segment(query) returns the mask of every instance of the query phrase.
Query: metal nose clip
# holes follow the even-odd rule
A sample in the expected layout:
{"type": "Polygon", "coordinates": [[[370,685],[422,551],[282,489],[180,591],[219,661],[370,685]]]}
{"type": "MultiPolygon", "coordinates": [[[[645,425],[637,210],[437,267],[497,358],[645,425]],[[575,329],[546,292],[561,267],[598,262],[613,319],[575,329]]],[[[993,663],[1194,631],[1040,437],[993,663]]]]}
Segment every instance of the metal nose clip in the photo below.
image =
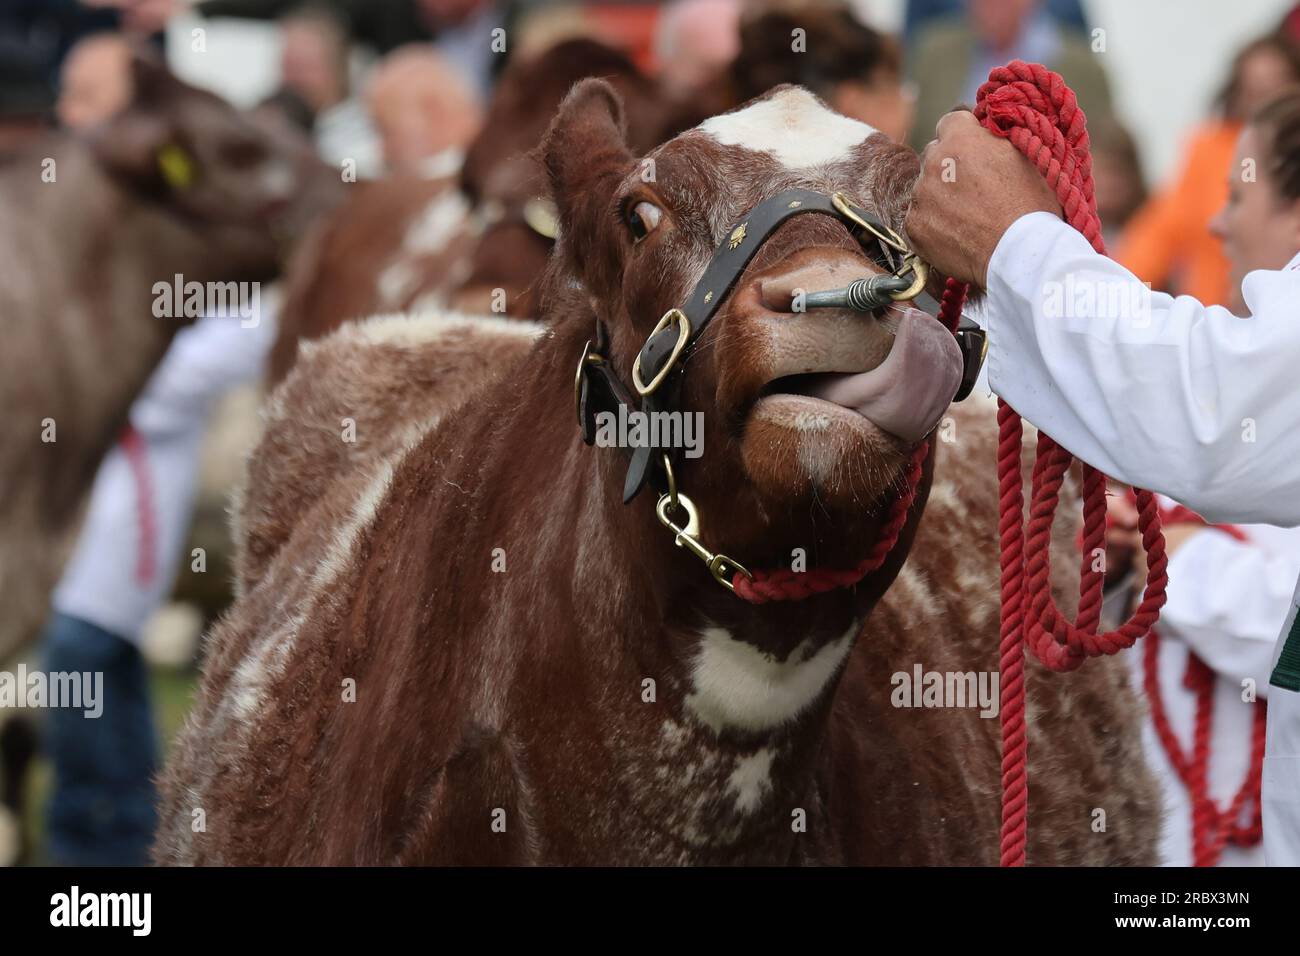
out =
{"type": "Polygon", "coordinates": [[[896,294],[907,290],[912,284],[911,280],[888,274],[877,274],[858,279],[844,288],[807,293],[804,298],[805,310],[824,308],[846,308],[861,312],[873,312],[884,306],[896,301],[896,294]]]}

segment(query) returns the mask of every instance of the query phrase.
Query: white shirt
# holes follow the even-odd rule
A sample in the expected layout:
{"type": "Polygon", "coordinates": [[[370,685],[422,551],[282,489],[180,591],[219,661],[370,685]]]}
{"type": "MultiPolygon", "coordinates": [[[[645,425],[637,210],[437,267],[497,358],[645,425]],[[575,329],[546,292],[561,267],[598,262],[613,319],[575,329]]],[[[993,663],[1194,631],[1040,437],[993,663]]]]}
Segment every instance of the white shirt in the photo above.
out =
{"type": "Polygon", "coordinates": [[[261,377],[276,330],[274,289],[263,289],[256,324],[236,316],[205,316],[178,332],[159,366],[130,410],[130,422],[139,439],[135,449],[116,443],[99,467],[76,546],[52,598],[53,607],[61,613],[83,619],[134,643],[142,639],[144,623],[170,594],[183,556],[198,487],[200,454],[213,405],[228,389],[261,377]]]}
{"type": "MultiPolygon", "coordinates": [[[[989,385],[1021,414],[1078,457],[1123,482],[1164,493],[1213,521],[1300,525],[1300,333],[1300,254],[1281,271],[1254,271],[1243,280],[1243,296],[1251,316],[1239,319],[1224,308],[1148,290],[1121,265],[1095,252],[1081,234],[1049,213],[1033,213],[1018,220],[1002,237],[989,263],[986,314],[989,332],[989,385]]],[[[1270,686],[1268,740],[1263,787],[1265,853],[1271,865],[1300,865],[1300,693],[1270,686]]],[[[1286,629],[1295,617],[1300,587],[1294,589],[1286,629]]]]}

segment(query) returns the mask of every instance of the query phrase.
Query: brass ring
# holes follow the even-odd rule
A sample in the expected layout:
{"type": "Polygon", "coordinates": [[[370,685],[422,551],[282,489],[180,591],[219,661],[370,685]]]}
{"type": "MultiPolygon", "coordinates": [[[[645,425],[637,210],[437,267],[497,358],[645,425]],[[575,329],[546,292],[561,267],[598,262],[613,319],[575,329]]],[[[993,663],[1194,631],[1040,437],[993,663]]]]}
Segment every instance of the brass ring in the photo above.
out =
{"type": "Polygon", "coordinates": [[[644,397],[654,393],[660,386],[666,377],[671,372],[689,340],[691,333],[691,322],[680,309],[674,308],[666,312],[647,339],[647,343],[662,330],[669,325],[676,325],[679,331],[677,341],[668,359],[648,385],[643,381],[641,367],[641,353],[639,352],[633,366],[632,378],[638,394],[644,397]]]}
{"type": "Polygon", "coordinates": [[[581,389],[585,367],[589,364],[600,364],[604,361],[603,356],[592,351],[593,342],[589,339],[584,346],[583,353],[577,366],[574,387],[574,395],[576,416],[580,427],[584,426],[582,411],[581,389]]]}
{"type": "Polygon", "coordinates": [[[917,256],[911,255],[906,261],[901,271],[905,272],[909,267],[914,275],[913,283],[906,289],[900,292],[893,292],[889,293],[891,299],[896,302],[912,300],[923,291],[928,280],[928,265],[917,256]]]}
{"type": "Polygon", "coordinates": [[[843,215],[868,232],[877,239],[896,251],[909,256],[913,252],[903,241],[901,236],[888,226],[882,223],[878,226],[872,225],[858,215],[851,200],[842,192],[835,192],[831,198],[833,206],[843,215]]]}
{"type": "Polygon", "coordinates": [[[674,473],[669,455],[665,453],[662,457],[663,466],[666,474],[668,485],[668,495],[670,499],[670,509],[675,512],[679,506],[679,501],[674,473]]]}
{"type": "Polygon", "coordinates": [[[752,582],[752,575],[745,566],[724,554],[718,553],[709,564],[709,569],[714,579],[734,593],[735,589],[734,580],[736,575],[742,575],[752,582]],[[728,569],[732,570],[733,574],[730,578],[725,576],[728,569]]]}

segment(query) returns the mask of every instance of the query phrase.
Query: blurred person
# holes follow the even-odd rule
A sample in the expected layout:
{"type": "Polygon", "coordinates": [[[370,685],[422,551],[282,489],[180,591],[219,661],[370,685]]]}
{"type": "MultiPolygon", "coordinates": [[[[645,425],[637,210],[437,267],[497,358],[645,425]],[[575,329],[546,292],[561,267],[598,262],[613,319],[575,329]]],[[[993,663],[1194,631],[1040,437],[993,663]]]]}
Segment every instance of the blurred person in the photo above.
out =
{"type": "Polygon", "coordinates": [[[1210,223],[1229,198],[1223,171],[1233,156],[1245,117],[1289,86],[1300,82],[1300,51],[1284,37],[1279,35],[1262,37],[1247,45],[1235,58],[1226,84],[1218,98],[1219,116],[1194,132],[1185,150],[1182,170],[1135,214],[1112,255],[1142,279],[1158,287],[1174,289],[1206,303],[1225,305],[1242,315],[1241,281],[1231,279],[1229,262],[1219,241],[1211,234],[1210,223]]]}
{"type": "MultiPolygon", "coordinates": [[[[1157,639],[1129,654],[1136,688],[1150,697],[1150,717],[1144,729],[1149,761],[1161,777],[1168,812],[1161,850],[1166,865],[1263,865],[1258,829],[1260,768],[1252,761],[1256,736],[1262,743],[1263,719],[1254,696],[1242,693],[1249,680],[1265,701],[1277,636],[1288,615],[1293,584],[1300,575],[1300,529],[1268,525],[1208,526],[1170,499],[1162,499],[1162,513],[1170,562],[1167,601],[1161,612],[1157,639]],[[1208,738],[1205,766],[1195,767],[1194,740],[1208,738]],[[1230,812],[1235,798],[1242,801],[1235,818],[1230,812]]],[[[1255,113],[1239,135],[1234,158],[1224,165],[1229,198],[1210,225],[1228,257],[1234,285],[1256,270],[1279,270],[1300,253],[1300,94],[1285,95],[1255,113]],[[1258,175],[1252,180],[1243,180],[1241,161],[1254,158],[1258,175]]],[[[1108,553],[1118,542],[1126,556],[1144,557],[1130,494],[1108,499],[1118,528],[1108,534],[1108,553]]],[[[1135,580],[1146,579],[1141,559],[1135,580]]]]}
{"type": "Polygon", "coordinates": [[[26,145],[49,132],[54,101],[53,91],[47,81],[43,62],[12,40],[0,39],[0,162],[23,149],[26,145]]]}
{"type": "Polygon", "coordinates": [[[1110,91],[1105,73],[1092,51],[1086,35],[1054,18],[1041,0],[967,0],[962,14],[934,20],[918,32],[908,50],[907,73],[918,86],[915,132],[910,143],[919,152],[925,145],[940,118],[959,103],[974,104],[977,91],[993,69],[1015,59],[1042,63],[1061,75],[1075,93],[1090,122],[1109,122],[1112,112],[1110,91]]]}
{"type": "MultiPolygon", "coordinates": [[[[933,20],[961,14],[965,0],[905,0],[905,11],[903,33],[905,42],[911,43],[918,31],[933,20]]],[[[1046,0],[1045,8],[1049,14],[1063,26],[1086,32],[1090,28],[1079,0],[1046,0]]]]}
{"type": "Polygon", "coordinates": [[[127,32],[147,37],[161,33],[165,28],[167,21],[182,8],[181,0],[79,0],[86,7],[111,9],[120,12],[120,27],[127,32]]]}
{"type": "MultiPolygon", "coordinates": [[[[436,43],[440,51],[460,68],[480,96],[485,96],[513,50],[515,19],[525,8],[536,5],[525,0],[354,0],[313,0],[314,5],[326,9],[346,25],[352,39],[384,55],[410,43],[436,43]],[[507,43],[503,54],[492,49],[493,29],[505,28],[507,43]]],[[[201,0],[193,7],[200,16],[276,19],[301,4],[303,0],[201,0]]]]}
{"type": "Polygon", "coordinates": [[[294,9],[280,20],[281,42],[281,89],[297,96],[311,108],[313,119],[312,130],[318,153],[327,163],[339,167],[350,160],[360,178],[378,174],[379,150],[376,133],[364,105],[351,94],[350,61],[350,42],[345,24],[329,9],[316,4],[307,4],[294,9]]]}
{"type": "Polygon", "coordinates": [[[140,650],[146,623],[171,594],[181,563],[197,493],[202,444],[216,401],[233,387],[259,379],[276,330],[270,298],[264,294],[256,323],[249,328],[236,316],[212,314],[179,331],[143,393],[134,401],[123,437],[99,466],[76,546],[53,595],[52,614],[43,634],[46,671],[103,673],[103,715],[91,720],[74,708],[49,709],[45,743],[55,770],[48,810],[47,837],[51,862],[62,865],[145,865],[154,833],[158,742],[152,713],[147,664],[140,650]]]}
{"type": "MultiPolygon", "coordinates": [[[[1136,691],[1149,699],[1143,733],[1148,762],[1161,781],[1166,813],[1160,853],[1164,866],[1263,866],[1265,861],[1259,826],[1261,767],[1254,759],[1257,742],[1262,750],[1266,704],[1278,635],[1287,619],[1293,589],[1300,572],[1300,528],[1282,528],[1267,524],[1205,525],[1189,510],[1161,495],[1164,530],[1169,557],[1167,599],[1154,632],[1127,654],[1136,691]],[[1197,756],[1197,740],[1206,739],[1203,759],[1197,756]]],[[[1136,539],[1136,508],[1124,532],[1136,539]]],[[[1145,562],[1139,562],[1138,582],[1145,579],[1145,562]]]]}
{"type": "Polygon", "coordinates": [[[1104,243],[1109,247],[1118,242],[1123,230],[1147,198],[1147,189],[1142,170],[1136,142],[1128,130],[1116,120],[1090,128],[1090,133],[1097,206],[1102,225],[1104,243]]]}
{"type": "Polygon", "coordinates": [[[132,95],[129,65],[133,49],[124,37],[116,33],[98,33],[81,40],[69,52],[62,67],[60,89],[56,109],[59,124],[69,129],[86,129],[110,118],[126,106],[132,95]]]}
{"type": "Polygon", "coordinates": [[[465,150],[482,125],[482,108],[476,96],[455,67],[430,48],[411,46],[394,51],[377,64],[370,77],[366,92],[366,101],[380,138],[384,163],[389,174],[437,177],[455,173],[463,160],[465,150]]]}
{"type": "Polygon", "coordinates": [[[457,69],[479,99],[486,99],[510,52],[509,45],[508,14],[513,5],[495,3],[490,0],[416,0],[417,6],[431,24],[434,34],[434,47],[447,63],[457,69]],[[503,50],[494,49],[494,35],[502,36],[506,42],[503,50]]]}
{"type": "Polygon", "coordinates": [[[69,49],[80,39],[92,33],[117,30],[123,18],[117,9],[105,7],[90,7],[77,0],[0,0],[0,65],[15,57],[25,62],[34,64],[50,87],[56,87],[61,64],[69,49]]]}
{"type": "Polygon", "coordinates": [[[1246,274],[1256,269],[1281,269],[1300,249],[1300,89],[1292,90],[1255,111],[1239,135],[1233,160],[1226,171],[1226,201],[1209,225],[1214,236],[1221,241],[1230,264],[1230,281],[1239,288],[1236,298],[1240,303],[1240,286],[1246,274]],[[1248,164],[1254,169],[1254,177],[1242,175],[1248,164]]]}
{"type": "Polygon", "coordinates": [[[660,15],[655,36],[655,48],[660,84],[672,95],[682,96],[709,89],[721,77],[740,50],[739,25],[741,6],[739,0],[675,0],[664,6],[660,15]]]}
{"type": "Polygon", "coordinates": [[[895,40],[861,23],[845,4],[836,2],[793,2],[786,0],[749,11],[741,19],[741,49],[730,70],[735,103],[742,103],[784,82],[802,85],[820,96],[834,110],[872,126],[898,141],[905,141],[913,118],[913,95],[901,81],[901,55],[895,40]],[[791,38],[793,29],[804,30],[806,52],[791,49],[791,38]]]}

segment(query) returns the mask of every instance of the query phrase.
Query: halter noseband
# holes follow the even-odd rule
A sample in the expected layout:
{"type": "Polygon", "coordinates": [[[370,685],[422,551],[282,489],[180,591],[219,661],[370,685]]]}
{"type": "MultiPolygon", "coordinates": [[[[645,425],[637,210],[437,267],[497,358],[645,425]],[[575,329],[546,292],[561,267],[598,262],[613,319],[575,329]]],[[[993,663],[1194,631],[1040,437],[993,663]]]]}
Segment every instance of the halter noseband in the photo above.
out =
{"type": "MultiPolygon", "coordinates": [[[[640,412],[650,414],[675,410],[680,393],[684,361],[766,239],[787,220],[806,213],[827,214],[843,222],[884,273],[857,280],[845,289],[806,294],[805,308],[850,308],[869,313],[896,301],[920,300],[926,311],[938,312],[938,304],[924,292],[929,268],[891,228],[839,192],[830,196],[810,190],[790,189],[758,204],[718,247],[685,305],[666,311],[638,353],[632,369],[633,385],[641,399],[640,412]]],[[[714,554],[701,544],[697,507],[677,489],[671,449],[658,449],[648,444],[632,448],[622,496],[626,505],[649,483],[660,495],[656,510],[660,521],[676,534],[676,542],[705,561],[716,580],[733,591],[731,573],[750,575],[742,565],[722,554],[714,554]],[[684,525],[674,521],[672,515],[680,511],[687,516],[684,525]]],[[[598,413],[637,409],[635,399],[614,371],[607,357],[608,332],[598,319],[595,339],[586,342],[575,377],[575,403],[583,440],[589,446],[595,444],[598,413]]],[[[963,380],[953,401],[963,400],[973,388],[986,348],[985,333],[964,316],[955,334],[963,356],[963,380]]]]}

